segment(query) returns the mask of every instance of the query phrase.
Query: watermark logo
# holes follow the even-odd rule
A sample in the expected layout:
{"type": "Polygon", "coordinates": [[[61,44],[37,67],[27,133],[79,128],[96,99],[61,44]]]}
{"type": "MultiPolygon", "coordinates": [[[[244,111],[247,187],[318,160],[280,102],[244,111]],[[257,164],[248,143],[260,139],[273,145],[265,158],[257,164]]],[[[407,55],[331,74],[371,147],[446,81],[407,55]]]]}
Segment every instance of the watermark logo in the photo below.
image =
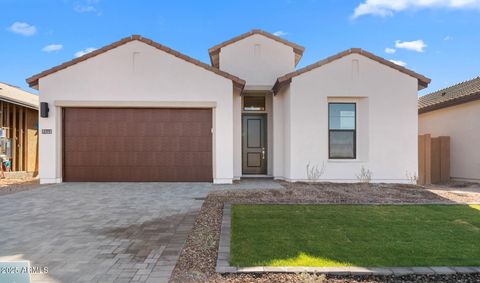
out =
{"type": "Polygon", "coordinates": [[[0,283],[8,283],[12,282],[19,283],[30,283],[30,274],[43,274],[48,273],[48,267],[44,266],[31,266],[29,261],[10,261],[6,262],[0,262],[0,283]]]}

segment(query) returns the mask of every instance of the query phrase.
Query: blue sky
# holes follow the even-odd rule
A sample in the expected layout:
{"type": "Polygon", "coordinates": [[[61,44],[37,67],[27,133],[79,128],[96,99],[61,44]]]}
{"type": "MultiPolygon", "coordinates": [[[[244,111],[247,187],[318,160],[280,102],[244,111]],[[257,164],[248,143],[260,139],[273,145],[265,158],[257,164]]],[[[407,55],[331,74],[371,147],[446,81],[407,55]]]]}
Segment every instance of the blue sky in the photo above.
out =
{"type": "Polygon", "coordinates": [[[140,34],[202,61],[209,63],[207,48],[257,27],[275,33],[306,48],[304,55],[298,66],[304,66],[352,47],[359,47],[390,60],[406,63],[406,67],[433,79],[430,87],[419,94],[424,94],[480,75],[480,0],[316,0],[188,1],[95,0],[0,0],[0,80],[33,92],[25,83],[25,78],[75,57],[78,52],[86,52],[88,48],[98,48],[131,34],[140,34]]]}

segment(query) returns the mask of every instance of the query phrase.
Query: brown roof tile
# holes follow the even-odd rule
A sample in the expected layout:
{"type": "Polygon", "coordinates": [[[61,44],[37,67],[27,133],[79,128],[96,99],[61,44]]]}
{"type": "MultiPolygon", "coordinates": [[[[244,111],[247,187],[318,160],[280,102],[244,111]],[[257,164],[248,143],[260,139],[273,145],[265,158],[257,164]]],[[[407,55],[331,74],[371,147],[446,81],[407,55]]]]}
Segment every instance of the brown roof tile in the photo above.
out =
{"type": "Polygon", "coordinates": [[[296,55],[295,63],[297,64],[301,57],[304,51],[304,47],[294,43],[288,41],[280,37],[259,29],[254,29],[250,31],[240,35],[209,48],[209,53],[211,61],[212,66],[219,68],[219,63],[218,56],[220,49],[224,47],[253,35],[257,34],[262,35],[276,41],[286,45],[292,47],[296,55]]]}
{"type": "Polygon", "coordinates": [[[404,67],[400,66],[380,57],[359,48],[352,48],[326,58],[317,62],[295,71],[287,74],[278,78],[273,88],[275,92],[279,90],[282,85],[290,83],[293,78],[307,72],[327,64],[331,62],[351,54],[358,54],[369,58],[380,63],[388,66],[401,72],[411,76],[418,79],[418,88],[422,89],[427,87],[431,80],[428,78],[404,67]]]}
{"type": "Polygon", "coordinates": [[[183,54],[142,36],[138,35],[130,36],[108,45],[82,56],[74,59],[30,77],[25,80],[29,85],[29,86],[34,88],[38,86],[39,79],[46,76],[69,67],[93,57],[106,52],[131,41],[137,40],[177,57],[181,59],[194,64],[207,70],[231,80],[232,80],[235,86],[244,89],[245,81],[237,77],[220,70],[200,61],[183,54]]]}
{"type": "Polygon", "coordinates": [[[459,104],[464,103],[475,100],[480,99],[480,77],[479,77],[439,90],[423,96],[419,98],[418,103],[419,113],[423,113],[459,104]]]}

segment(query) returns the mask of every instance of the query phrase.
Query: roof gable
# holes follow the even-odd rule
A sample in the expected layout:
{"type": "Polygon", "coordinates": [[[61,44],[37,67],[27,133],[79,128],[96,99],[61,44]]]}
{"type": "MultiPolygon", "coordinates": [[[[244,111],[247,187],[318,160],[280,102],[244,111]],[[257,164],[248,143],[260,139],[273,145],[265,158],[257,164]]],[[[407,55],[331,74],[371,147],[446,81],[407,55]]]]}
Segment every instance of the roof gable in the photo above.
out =
{"type": "Polygon", "coordinates": [[[431,80],[428,78],[404,67],[400,66],[380,57],[359,48],[352,48],[337,54],[324,59],[293,72],[287,74],[278,78],[273,88],[275,93],[284,85],[290,83],[293,78],[302,74],[330,63],[351,54],[358,54],[364,56],[377,62],[392,68],[417,79],[418,81],[418,89],[422,89],[427,87],[431,80]]]}
{"type": "Polygon", "coordinates": [[[418,103],[419,113],[423,113],[459,104],[464,103],[475,100],[480,99],[480,76],[471,80],[465,81],[449,87],[442,89],[420,97],[418,103]]]}
{"type": "Polygon", "coordinates": [[[212,47],[208,50],[212,66],[219,68],[219,54],[222,48],[235,43],[246,38],[256,34],[261,35],[278,42],[286,45],[293,48],[295,55],[295,65],[298,63],[304,51],[304,47],[294,43],[288,41],[280,37],[264,31],[259,29],[254,29],[245,33],[223,42],[212,47]]]}
{"type": "Polygon", "coordinates": [[[132,35],[132,36],[124,38],[118,41],[103,47],[92,52],[59,65],[28,78],[26,80],[30,87],[34,88],[38,88],[38,82],[40,78],[47,76],[51,74],[62,70],[93,57],[97,56],[122,45],[136,40],[144,43],[186,61],[226,78],[232,80],[235,86],[244,89],[245,81],[237,77],[227,73],[195,59],[181,53],[142,36],[138,35],[132,35]]]}

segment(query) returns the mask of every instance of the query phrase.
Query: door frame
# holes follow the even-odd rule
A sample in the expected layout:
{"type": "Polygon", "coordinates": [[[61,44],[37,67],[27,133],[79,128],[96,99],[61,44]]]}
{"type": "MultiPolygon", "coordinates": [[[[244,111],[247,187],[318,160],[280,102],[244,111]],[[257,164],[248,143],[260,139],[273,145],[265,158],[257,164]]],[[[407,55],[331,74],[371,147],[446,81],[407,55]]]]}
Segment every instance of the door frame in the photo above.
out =
{"type": "Polygon", "coordinates": [[[268,174],[269,163],[268,162],[268,113],[247,113],[243,112],[245,113],[241,113],[241,164],[242,176],[260,175],[263,176],[263,175],[267,176],[268,174]],[[263,133],[264,131],[264,139],[265,157],[264,161],[265,163],[265,167],[264,172],[259,174],[249,173],[245,173],[243,172],[244,168],[243,166],[244,148],[244,117],[247,116],[262,116],[264,117],[265,125],[263,133]]]}

